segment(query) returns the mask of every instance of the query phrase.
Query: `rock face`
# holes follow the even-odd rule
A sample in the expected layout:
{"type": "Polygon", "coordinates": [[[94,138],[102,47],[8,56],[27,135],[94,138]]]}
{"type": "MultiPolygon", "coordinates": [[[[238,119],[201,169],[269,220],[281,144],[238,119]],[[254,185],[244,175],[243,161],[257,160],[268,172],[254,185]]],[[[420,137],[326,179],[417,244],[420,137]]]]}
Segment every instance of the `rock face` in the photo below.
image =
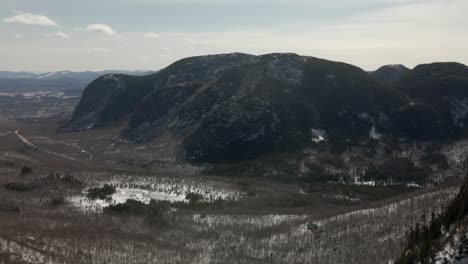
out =
{"type": "Polygon", "coordinates": [[[86,130],[108,124],[114,123],[120,120],[125,116],[131,114],[136,106],[151,89],[152,81],[152,76],[140,77],[130,76],[118,74],[109,74],[98,78],[89,84],[84,91],[82,97],[73,114],[72,120],[59,130],[64,131],[79,131],[86,130]]]}
{"type": "Polygon", "coordinates": [[[216,162],[246,160],[275,151],[281,152],[301,150],[323,141],[333,142],[337,144],[373,140],[443,140],[461,137],[468,118],[468,80],[467,67],[463,65],[446,63],[419,66],[410,71],[402,66],[384,67],[370,74],[352,65],[292,54],[270,54],[259,56],[235,53],[188,58],[178,61],[159,72],[148,76],[105,75],[92,82],[87,88],[70,121],[62,127],[62,131],[88,130],[129,120],[128,125],[122,132],[123,137],[136,142],[146,142],[167,133],[178,138],[186,160],[196,162],[216,162]]]}

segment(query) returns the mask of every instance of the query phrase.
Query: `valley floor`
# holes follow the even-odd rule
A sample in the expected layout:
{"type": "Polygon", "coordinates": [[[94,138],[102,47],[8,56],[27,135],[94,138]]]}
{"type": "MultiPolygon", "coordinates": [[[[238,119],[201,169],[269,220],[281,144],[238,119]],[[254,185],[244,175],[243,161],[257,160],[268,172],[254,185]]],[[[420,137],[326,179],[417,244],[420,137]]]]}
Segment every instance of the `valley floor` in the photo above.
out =
{"type": "Polygon", "coordinates": [[[409,228],[422,219],[440,211],[455,196],[459,182],[456,181],[428,189],[368,186],[322,185],[324,191],[304,192],[297,183],[262,178],[205,176],[202,168],[176,162],[168,157],[175,151],[162,142],[134,146],[120,140],[118,136],[119,129],[106,129],[80,133],[55,133],[55,129],[62,119],[55,116],[27,118],[23,116],[0,115],[0,263],[283,263],[388,263],[399,255],[409,228]],[[107,184],[114,187],[115,191],[100,197],[89,198],[89,189],[102,187],[107,184]],[[363,194],[348,198],[345,191],[363,194]],[[128,198],[134,200],[133,204],[125,203],[128,198]]]}

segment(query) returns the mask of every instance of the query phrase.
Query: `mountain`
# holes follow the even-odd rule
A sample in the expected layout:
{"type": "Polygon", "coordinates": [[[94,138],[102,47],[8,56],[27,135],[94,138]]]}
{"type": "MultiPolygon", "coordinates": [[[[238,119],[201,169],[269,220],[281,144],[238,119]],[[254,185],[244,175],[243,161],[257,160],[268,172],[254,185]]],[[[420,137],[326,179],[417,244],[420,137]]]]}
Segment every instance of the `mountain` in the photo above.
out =
{"type": "Polygon", "coordinates": [[[164,144],[178,150],[175,160],[209,165],[207,173],[258,176],[278,175],[297,178],[305,190],[313,190],[315,182],[421,186],[448,177],[462,173],[467,169],[468,152],[464,151],[468,121],[468,74],[465,65],[453,63],[437,63],[418,66],[408,71],[392,83],[384,83],[373,74],[349,64],[293,54],[268,54],[259,56],[237,53],[186,58],[176,62],[159,72],[145,76],[132,76],[121,74],[110,74],[99,77],[88,85],[70,120],[59,128],[59,132],[78,131],[123,125],[120,135],[129,142],[140,144],[150,143],[155,139],[171,139],[164,144]]]}
{"type": "Polygon", "coordinates": [[[135,77],[123,75],[108,75],[98,78],[85,89],[82,100],[76,108],[71,121],[63,127],[62,131],[83,130],[115,123],[129,117],[129,126],[121,133],[125,138],[138,142],[148,141],[165,133],[169,133],[180,138],[188,160],[197,161],[218,161],[250,159],[274,150],[296,149],[311,141],[312,129],[326,130],[329,138],[338,140],[367,138],[372,128],[384,131],[389,129],[387,121],[405,101],[399,94],[378,84],[364,71],[351,65],[291,54],[273,54],[255,56],[237,53],[189,58],[177,62],[158,73],[143,77],[135,77]]]}
{"type": "Polygon", "coordinates": [[[155,73],[151,71],[124,71],[120,70],[112,71],[98,71],[94,72],[90,71],[80,72],[63,71],[53,72],[49,72],[40,74],[24,72],[16,72],[0,71],[0,90],[5,91],[32,90],[82,90],[93,80],[100,76],[112,73],[116,73],[140,76],[155,73]]]}

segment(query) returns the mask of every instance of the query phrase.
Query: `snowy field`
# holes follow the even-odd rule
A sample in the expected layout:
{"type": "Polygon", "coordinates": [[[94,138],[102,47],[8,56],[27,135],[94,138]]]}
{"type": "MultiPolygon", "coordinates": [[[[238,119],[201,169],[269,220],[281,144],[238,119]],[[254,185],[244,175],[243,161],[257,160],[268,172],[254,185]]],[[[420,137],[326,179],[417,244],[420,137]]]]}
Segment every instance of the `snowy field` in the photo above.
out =
{"type": "Polygon", "coordinates": [[[101,187],[108,184],[116,187],[116,192],[107,199],[103,200],[98,199],[92,200],[86,197],[88,187],[83,190],[81,194],[68,197],[67,199],[73,206],[85,211],[95,211],[100,212],[106,206],[125,203],[129,199],[135,200],[147,204],[152,200],[158,201],[181,202],[188,202],[186,195],[190,193],[200,195],[203,202],[213,202],[219,200],[236,200],[246,195],[231,186],[217,181],[206,179],[202,182],[195,179],[185,178],[161,177],[150,177],[138,176],[114,175],[112,180],[105,182],[94,182],[95,186],[89,187],[101,187]],[[135,177],[139,181],[134,181],[135,177]]]}

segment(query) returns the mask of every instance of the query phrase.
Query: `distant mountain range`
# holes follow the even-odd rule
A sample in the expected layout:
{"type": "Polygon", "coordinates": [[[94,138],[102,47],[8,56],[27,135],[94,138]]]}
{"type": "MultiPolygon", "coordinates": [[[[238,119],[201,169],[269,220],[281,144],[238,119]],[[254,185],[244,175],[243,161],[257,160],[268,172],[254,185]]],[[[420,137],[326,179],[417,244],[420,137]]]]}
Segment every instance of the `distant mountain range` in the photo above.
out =
{"type": "Polygon", "coordinates": [[[113,73],[141,76],[154,73],[156,71],[135,71],[113,70],[108,70],[104,71],[88,71],[82,72],[62,71],[42,73],[18,72],[0,71],[0,90],[4,91],[33,90],[70,90],[83,89],[92,81],[102,75],[113,73]]]}

